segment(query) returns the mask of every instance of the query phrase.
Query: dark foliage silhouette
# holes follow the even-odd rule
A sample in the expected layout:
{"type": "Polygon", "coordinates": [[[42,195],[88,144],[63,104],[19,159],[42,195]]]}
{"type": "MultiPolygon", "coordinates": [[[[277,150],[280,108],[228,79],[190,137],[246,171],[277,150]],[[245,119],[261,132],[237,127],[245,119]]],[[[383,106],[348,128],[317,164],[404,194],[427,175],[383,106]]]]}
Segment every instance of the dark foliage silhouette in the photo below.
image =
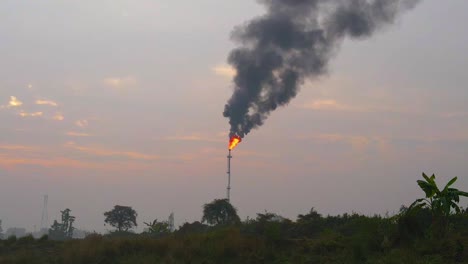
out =
{"type": "Polygon", "coordinates": [[[112,210],[104,213],[105,219],[105,223],[109,224],[117,229],[118,232],[125,232],[134,227],[137,226],[136,217],[137,217],[137,213],[132,207],[128,206],[115,205],[112,210]]]}

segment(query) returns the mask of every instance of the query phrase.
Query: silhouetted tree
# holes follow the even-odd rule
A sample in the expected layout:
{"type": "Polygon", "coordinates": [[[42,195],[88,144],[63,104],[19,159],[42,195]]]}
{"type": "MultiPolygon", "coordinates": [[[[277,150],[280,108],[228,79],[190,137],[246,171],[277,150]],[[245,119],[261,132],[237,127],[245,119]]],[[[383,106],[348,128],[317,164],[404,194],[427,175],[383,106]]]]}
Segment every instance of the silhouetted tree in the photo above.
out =
{"type": "Polygon", "coordinates": [[[49,230],[49,236],[51,239],[58,240],[72,239],[74,229],[73,224],[75,220],[75,216],[70,215],[71,210],[67,208],[63,211],[61,211],[61,223],[60,223],[56,220],[55,219],[53,224],[49,230]]]}
{"type": "Polygon", "coordinates": [[[247,219],[243,224],[242,228],[244,229],[246,233],[252,233],[257,235],[261,235],[270,240],[277,240],[281,238],[285,238],[291,234],[290,229],[293,224],[292,221],[277,214],[266,211],[263,213],[257,213],[257,217],[252,220],[247,219]]]}
{"type": "Polygon", "coordinates": [[[322,218],[321,214],[320,214],[312,207],[309,212],[309,213],[304,215],[300,214],[299,214],[297,218],[298,218],[297,221],[300,222],[318,221],[319,220],[322,218]]]}
{"type": "Polygon", "coordinates": [[[104,213],[105,218],[105,222],[116,228],[118,232],[127,231],[137,225],[136,221],[137,213],[132,207],[128,206],[115,205],[112,210],[104,213]]]}
{"type": "Polygon", "coordinates": [[[63,240],[65,239],[65,235],[62,229],[62,225],[56,220],[54,220],[53,225],[50,227],[49,232],[49,237],[54,240],[63,240]]]}
{"type": "Polygon", "coordinates": [[[0,239],[3,239],[3,232],[2,225],[2,221],[0,218],[0,239]]]}
{"type": "Polygon", "coordinates": [[[186,222],[181,226],[179,228],[176,232],[176,233],[183,234],[196,233],[200,233],[204,232],[210,227],[198,221],[194,221],[196,222],[190,223],[186,222]]]}
{"type": "Polygon", "coordinates": [[[280,222],[284,220],[285,219],[281,216],[277,214],[269,212],[265,210],[265,213],[257,213],[256,221],[259,222],[280,222]]]}
{"type": "MultiPolygon", "coordinates": [[[[323,228],[325,223],[325,219],[312,207],[308,213],[303,215],[304,214],[298,214],[297,221],[296,232],[300,235],[308,237],[315,237],[321,232],[323,228]]],[[[329,219],[331,225],[335,221],[340,221],[339,217],[333,219],[329,219]]]]}
{"type": "Polygon", "coordinates": [[[66,237],[68,238],[72,238],[74,229],[76,229],[73,227],[73,223],[75,220],[75,216],[71,216],[70,214],[71,210],[67,208],[63,211],[61,211],[62,215],[62,222],[66,237]]]}
{"type": "Polygon", "coordinates": [[[236,224],[240,222],[240,218],[237,214],[236,208],[231,205],[227,199],[216,199],[212,202],[204,205],[202,221],[207,223],[210,225],[219,225],[236,224]]]}

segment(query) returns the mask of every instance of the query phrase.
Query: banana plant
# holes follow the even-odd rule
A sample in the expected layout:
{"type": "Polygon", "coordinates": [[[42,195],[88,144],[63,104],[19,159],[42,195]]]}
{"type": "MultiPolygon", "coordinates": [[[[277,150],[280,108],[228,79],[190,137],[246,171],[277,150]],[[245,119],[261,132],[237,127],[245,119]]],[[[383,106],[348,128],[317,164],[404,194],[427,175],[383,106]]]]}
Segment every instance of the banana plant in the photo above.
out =
{"type": "Polygon", "coordinates": [[[461,209],[458,205],[460,200],[460,196],[468,197],[468,193],[451,187],[457,179],[457,177],[452,178],[445,186],[442,190],[439,189],[435,181],[435,177],[434,173],[430,178],[424,172],[422,175],[425,180],[417,180],[417,183],[420,187],[425,193],[426,197],[418,199],[409,207],[409,209],[420,208],[429,208],[433,216],[439,216],[448,217],[452,212],[452,210],[457,213],[461,213],[461,209]]]}
{"type": "Polygon", "coordinates": [[[168,233],[170,232],[169,223],[165,221],[159,221],[156,219],[153,221],[148,223],[146,222],[143,223],[148,227],[148,232],[152,234],[159,234],[168,233]]]}

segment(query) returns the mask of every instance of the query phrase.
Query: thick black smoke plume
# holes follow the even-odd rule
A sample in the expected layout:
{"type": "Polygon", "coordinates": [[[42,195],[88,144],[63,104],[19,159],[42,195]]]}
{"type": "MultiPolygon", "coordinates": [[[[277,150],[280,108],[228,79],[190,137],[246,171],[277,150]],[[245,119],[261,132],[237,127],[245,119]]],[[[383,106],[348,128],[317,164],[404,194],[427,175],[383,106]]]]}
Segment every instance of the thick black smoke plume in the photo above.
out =
{"type": "Polygon", "coordinates": [[[232,37],[241,45],[229,54],[228,62],[237,70],[234,78],[235,90],[225,107],[223,115],[229,118],[230,128],[230,136],[236,135],[243,137],[253,129],[262,125],[270,113],[278,107],[287,104],[298,92],[299,86],[304,82],[305,78],[314,78],[326,72],[328,62],[342,41],[346,37],[357,39],[369,37],[384,26],[393,23],[401,12],[415,6],[418,0],[260,0],[267,8],[267,13],[250,21],[246,24],[234,30],[232,37]]]}

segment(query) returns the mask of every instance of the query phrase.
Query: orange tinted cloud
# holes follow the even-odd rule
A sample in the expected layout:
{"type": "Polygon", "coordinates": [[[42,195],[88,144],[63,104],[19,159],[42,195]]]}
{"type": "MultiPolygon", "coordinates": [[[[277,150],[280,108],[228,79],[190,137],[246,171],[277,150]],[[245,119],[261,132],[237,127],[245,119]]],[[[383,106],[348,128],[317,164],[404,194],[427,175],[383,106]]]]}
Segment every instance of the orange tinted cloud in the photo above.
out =
{"type": "Polygon", "coordinates": [[[40,158],[10,157],[12,156],[0,154],[0,167],[9,169],[13,169],[16,167],[24,165],[31,165],[38,166],[46,168],[61,168],[84,169],[102,170],[111,171],[134,170],[146,170],[150,169],[149,165],[140,163],[132,162],[110,162],[112,161],[104,162],[97,162],[83,161],[75,159],[66,158],[62,157],[40,158]]]}
{"type": "Polygon", "coordinates": [[[66,135],[74,137],[89,137],[93,135],[91,135],[86,133],[82,133],[70,131],[71,132],[67,132],[66,135]]]}
{"type": "Polygon", "coordinates": [[[138,152],[126,151],[118,151],[101,148],[96,147],[92,147],[80,146],[72,142],[68,142],[65,146],[91,155],[109,157],[122,157],[132,159],[149,161],[153,160],[159,160],[160,158],[159,156],[155,155],[151,155],[138,152]]]}
{"type": "Polygon", "coordinates": [[[82,119],[84,120],[77,120],[75,123],[75,125],[81,128],[83,128],[87,127],[89,123],[87,122],[89,121],[82,119]]]}
{"type": "Polygon", "coordinates": [[[27,112],[22,111],[18,114],[22,117],[39,117],[43,116],[43,112],[31,112],[29,113],[27,112]]]}
{"type": "Polygon", "coordinates": [[[55,102],[50,100],[36,100],[36,104],[39,105],[45,105],[57,107],[59,105],[55,102]]]}
{"type": "Polygon", "coordinates": [[[65,119],[63,115],[60,113],[56,113],[53,117],[53,119],[59,121],[63,121],[65,119]]]}
{"type": "Polygon", "coordinates": [[[1,104],[0,109],[3,108],[7,108],[18,107],[24,104],[22,103],[24,102],[22,102],[14,96],[10,96],[10,99],[7,105],[2,105],[1,104]]]}
{"type": "Polygon", "coordinates": [[[315,100],[313,101],[299,106],[300,108],[316,110],[341,111],[365,111],[365,109],[343,104],[333,99],[323,99],[321,100],[315,100]]]}
{"type": "Polygon", "coordinates": [[[14,107],[21,106],[23,103],[14,96],[11,96],[10,98],[9,105],[10,107],[14,107]]]}
{"type": "MultiPolygon", "coordinates": [[[[63,151],[57,152],[59,149],[52,147],[28,146],[22,145],[0,145],[0,168],[10,169],[14,169],[17,167],[33,165],[51,169],[56,168],[90,169],[99,170],[117,171],[128,170],[147,170],[154,164],[144,163],[139,160],[108,161],[104,160],[96,161],[79,159],[64,157],[63,151]]],[[[101,154],[105,154],[103,151],[101,154]]],[[[135,153],[133,156],[137,156],[135,153]]]]}
{"type": "Polygon", "coordinates": [[[379,154],[389,157],[395,154],[395,147],[392,143],[393,138],[387,136],[375,135],[357,135],[335,134],[315,134],[311,135],[300,136],[297,138],[304,140],[309,140],[320,143],[344,143],[350,145],[353,150],[359,152],[365,152],[368,150],[377,150],[379,154]]]}
{"type": "Polygon", "coordinates": [[[3,150],[10,150],[29,151],[33,151],[38,149],[38,147],[29,146],[19,145],[0,145],[0,149],[3,150]]]}
{"type": "Polygon", "coordinates": [[[218,75],[230,78],[234,77],[236,75],[236,71],[235,69],[228,65],[220,65],[215,67],[211,70],[217,75],[218,75]]]}
{"type": "Polygon", "coordinates": [[[370,143],[375,141],[375,137],[357,136],[353,135],[333,134],[314,134],[316,135],[311,135],[301,136],[298,138],[303,139],[310,139],[317,142],[326,143],[331,143],[344,142],[350,144],[353,148],[354,149],[358,150],[362,150],[366,148],[370,143]]]}
{"type": "Polygon", "coordinates": [[[164,138],[164,140],[171,141],[190,141],[209,142],[224,142],[227,140],[222,140],[218,138],[213,137],[213,138],[208,137],[204,137],[197,135],[184,135],[180,136],[172,136],[164,138]]]}
{"type": "Polygon", "coordinates": [[[133,86],[137,84],[137,80],[135,77],[131,76],[126,76],[128,77],[113,77],[105,78],[103,81],[103,83],[107,86],[114,88],[125,88],[133,86]]]}

